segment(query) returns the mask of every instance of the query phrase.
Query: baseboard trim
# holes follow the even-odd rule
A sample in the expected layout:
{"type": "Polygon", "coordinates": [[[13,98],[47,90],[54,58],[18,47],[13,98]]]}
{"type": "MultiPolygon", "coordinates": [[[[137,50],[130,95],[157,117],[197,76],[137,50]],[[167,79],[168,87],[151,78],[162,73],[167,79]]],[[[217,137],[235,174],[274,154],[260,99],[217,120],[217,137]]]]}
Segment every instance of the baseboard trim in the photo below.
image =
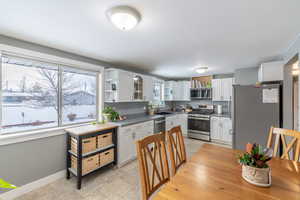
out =
{"type": "Polygon", "coordinates": [[[0,195],[0,200],[2,199],[5,200],[12,200],[18,197],[34,190],[46,185],[59,179],[64,177],[66,174],[66,170],[63,170],[51,175],[35,181],[19,187],[10,191],[4,193],[0,195]]]}

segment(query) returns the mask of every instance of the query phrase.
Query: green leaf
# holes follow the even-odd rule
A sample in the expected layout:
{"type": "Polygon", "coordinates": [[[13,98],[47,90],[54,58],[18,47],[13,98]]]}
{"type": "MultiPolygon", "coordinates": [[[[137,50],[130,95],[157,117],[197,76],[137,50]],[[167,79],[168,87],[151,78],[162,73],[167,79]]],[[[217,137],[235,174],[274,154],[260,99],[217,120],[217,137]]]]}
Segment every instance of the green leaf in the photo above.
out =
{"type": "Polygon", "coordinates": [[[13,185],[7,182],[6,182],[2,179],[0,179],[0,188],[9,189],[14,189],[17,187],[13,185]]]}

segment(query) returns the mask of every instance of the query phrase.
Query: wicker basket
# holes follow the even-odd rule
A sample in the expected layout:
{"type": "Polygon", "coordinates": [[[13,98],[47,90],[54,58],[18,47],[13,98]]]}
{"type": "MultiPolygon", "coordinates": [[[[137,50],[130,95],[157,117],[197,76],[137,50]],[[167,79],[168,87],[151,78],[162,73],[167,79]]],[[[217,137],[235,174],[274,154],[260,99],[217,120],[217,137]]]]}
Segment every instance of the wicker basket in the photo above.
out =
{"type": "Polygon", "coordinates": [[[248,182],[257,186],[266,187],[272,186],[271,185],[271,172],[270,168],[257,168],[244,165],[242,167],[242,177],[248,182]]]}

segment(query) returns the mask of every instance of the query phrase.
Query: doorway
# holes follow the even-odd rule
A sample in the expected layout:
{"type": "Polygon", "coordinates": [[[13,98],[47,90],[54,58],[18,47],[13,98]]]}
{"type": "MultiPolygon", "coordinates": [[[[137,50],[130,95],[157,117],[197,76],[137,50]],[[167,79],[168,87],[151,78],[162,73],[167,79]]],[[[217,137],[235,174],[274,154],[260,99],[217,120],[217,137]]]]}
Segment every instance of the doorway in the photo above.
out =
{"type": "Polygon", "coordinates": [[[295,130],[299,130],[299,78],[298,76],[294,76],[293,79],[293,129],[295,130]]]}
{"type": "Polygon", "coordinates": [[[283,92],[283,128],[299,130],[299,110],[300,112],[299,105],[299,71],[298,54],[291,59],[289,61],[284,67],[284,71],[283,92]]]}

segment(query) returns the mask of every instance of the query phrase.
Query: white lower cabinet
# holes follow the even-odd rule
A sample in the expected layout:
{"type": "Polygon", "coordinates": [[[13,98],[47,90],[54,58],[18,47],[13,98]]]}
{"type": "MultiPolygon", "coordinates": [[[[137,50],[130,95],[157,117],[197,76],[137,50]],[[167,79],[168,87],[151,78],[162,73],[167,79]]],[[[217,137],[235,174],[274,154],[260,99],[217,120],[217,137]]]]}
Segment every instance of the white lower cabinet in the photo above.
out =
{"type": "Polygon", "coordinates": [[[154,131],[153,128],[154,128],[154,124],[153,120],[123,127],[119,127],[118,134],[118,166],[121,166],[125,164],[130,161],[135,159],[137,154],[136,151],[136,141],[144,138],[145,137],[152,135],[154,131]]]}
{"type": "Polygon", "coordinates": [[[168,131],[174,127],[175,127],[177,123],[176,122],[176,117],[177,119],[176,115],[171,115],[173,116],[167,116],[166,119],[166,131],[168,131]]]}
{"type": "Polygon", "coordinates": [[[228,144],[232,144],[232,122],[230,118],[222,117],[211,117],[211,140],[214,142],[216,142],[228,144]]]}
{"type": "Polygon", "coordinates": [[[168,131],[174,127],[179,126],[181,126],[182,131],[183,135],[187,135],[187,121],[188,117],[187,114],[181,113],[183,114],[178,114],[166,117],[166,131],[168,131]]]}
{"type": "Polygon", "coordinates": [[[183,135],[187,135],[188,127],[188,115],[186,114],[180,114],[176,115],[178,116],[177,120],[178,118],[177,124],[181,126],[182,133],[183,135]]]}

